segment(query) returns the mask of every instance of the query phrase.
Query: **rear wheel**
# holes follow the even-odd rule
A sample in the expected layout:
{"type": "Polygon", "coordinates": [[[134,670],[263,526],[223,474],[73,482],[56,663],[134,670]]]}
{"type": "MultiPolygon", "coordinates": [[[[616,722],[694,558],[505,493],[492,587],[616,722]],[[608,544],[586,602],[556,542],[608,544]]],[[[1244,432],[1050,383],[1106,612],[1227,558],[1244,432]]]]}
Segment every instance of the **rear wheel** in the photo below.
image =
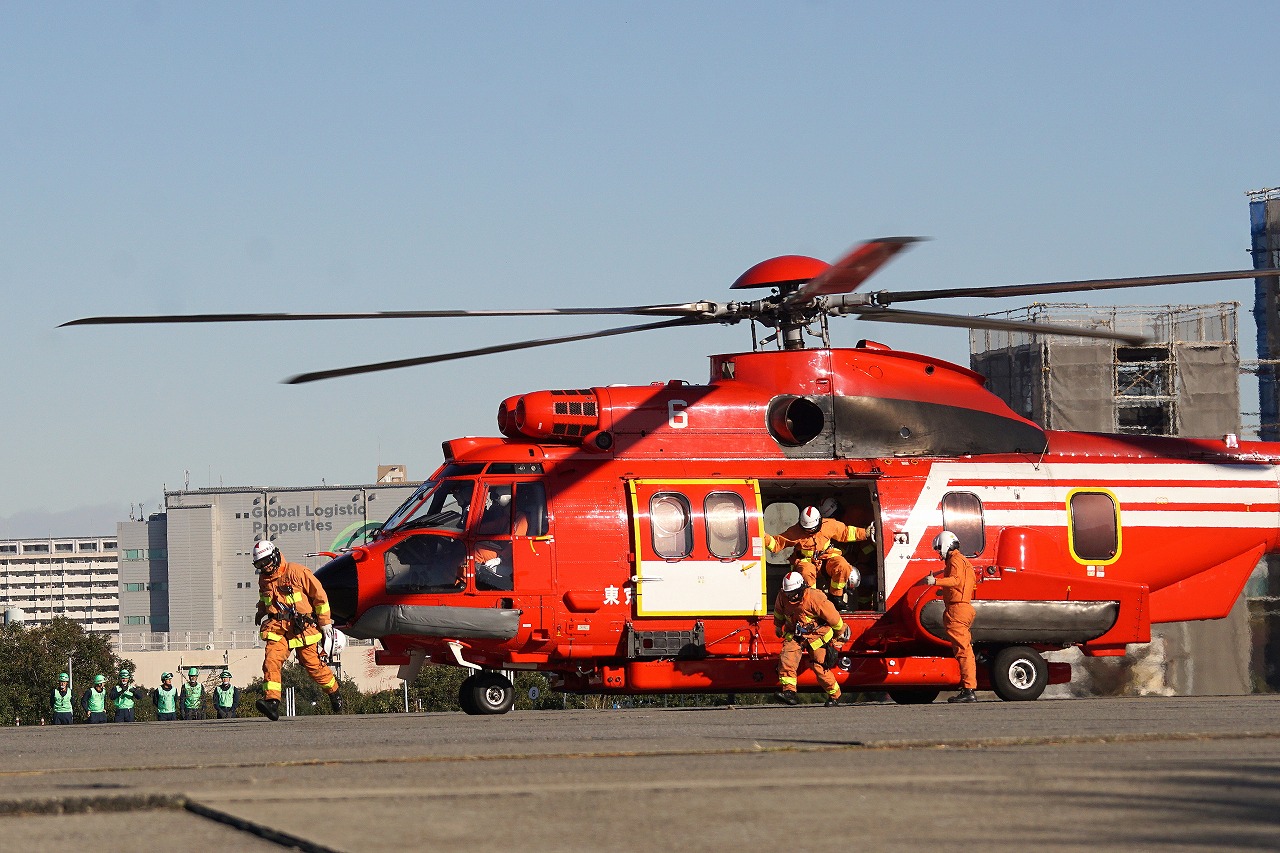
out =
{"type": "Polygon", "coordinates": [[[1048,665],[1041,655],[1033,649],[1023,646],[1014,646],[1002,649],[994,656],[991,666],[991,687],[1000,699],[1007,701],[1029,701],[1037,699],[1048,685],[1048,665]]]}
{"type": "Polygon", "coordinates": [[[901,705],[919,705],[932,703],[940,693],[940,689],[926,688],[906,688],[887,691],[890,698],[894,703],[901,705]]]}
{"type": "Polygon", "coordinates": [[[466,678],[459,689],[459,703],[463,711],[472,715],[494,715],[508,712],[514,704],[514,685],[506,677],[496,672],[482,671],[466,678]]]}

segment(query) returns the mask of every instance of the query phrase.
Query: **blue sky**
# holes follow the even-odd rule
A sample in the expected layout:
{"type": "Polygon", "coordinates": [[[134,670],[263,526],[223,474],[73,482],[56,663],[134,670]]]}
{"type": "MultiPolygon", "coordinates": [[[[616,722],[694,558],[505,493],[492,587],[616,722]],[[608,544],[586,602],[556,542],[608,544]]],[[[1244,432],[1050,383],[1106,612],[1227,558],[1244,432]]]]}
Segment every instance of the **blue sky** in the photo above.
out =
{"type": "MultiPolygon", "coordinates": [[[[378,464],[405,463],[414,479],[430,474],[446,437],[493,433],[497,401],[524,390],[706,377],[706,355],[750,347],[746,326],[649,333],[296,387],[277,384],[292,373],[608,327],[609,318],[493,319],[232,326],[55,329],[72,317],[111,313],[537,307],[721,300],[742,270],[771,255],[801,253],[832,260],[864,237],[906,234],[935,238],[887,266],[873,286],[904,289],[1247,268],[1247,190],[1280,184],[1280,115],[1273,107],[1280,53],[1267,45],[1274,5],[1166,3],[428,3],[0,4],[0,347],[5,418],[0,537],[110,533],[134,503],[155,511],[164,488],[369,482],[378,464]]],[[[960,330],[919,330],[847,319],[833,333],[840,346],[865,337],[967,363],[967,336],[960,330]]],[[[1102,296],[1095,303],[1171,304],[1240,301],[1243,354],[1252,355],[1251,281],[1102,296]]],[[[1023,303],[932,303],[936,310],[987,312],[1023,303]]]]}

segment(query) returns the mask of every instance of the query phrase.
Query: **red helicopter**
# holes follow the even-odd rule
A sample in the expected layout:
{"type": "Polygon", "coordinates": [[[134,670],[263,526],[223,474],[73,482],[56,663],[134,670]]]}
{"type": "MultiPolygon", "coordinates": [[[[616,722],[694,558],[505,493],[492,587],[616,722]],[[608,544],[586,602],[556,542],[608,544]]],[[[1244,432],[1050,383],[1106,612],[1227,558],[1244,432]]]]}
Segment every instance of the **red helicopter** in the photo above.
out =
{"type": "MultiPolygon", "coordinates": [[[[942,601],[921,579],[940,565],[929,543],[940,530],[952,531],[979,572],[973,638],[980,662],[979,685],[1006,700],[1034,700],[1049,684],[1069,681],[1070,664],[1046,662],[1041,653],[1076,646],[1089,656],[1122,655],[1127,644],[1149,642],[1152,623],[1224,617],[1262,554],[1280,548],[1280,446],[1261,443],[1045,431],[985,389],[983,376],[954,364],[864,340],[852,349],[829,346],[829,317],[1143,341],[1137,336],[1051,324],[902,310],[894,304],[943,298],[1024,296],[1276,275],[1260,270],[901,292],[853,292],[877,269],[919,238],[886,238],[863,243],[834,264],[802,256],[777,257],[752,267],[732,285],[734,291],[770,290],[756,300],[601,308],[408,311],[348,314],[209,314],[85,318],[63,325],[584,314],[664,317],[638,325],[304,374],[286,381],[297,383],[661,328],[751,321],[753,351],[711,356],[709,382],[533,391],[500,402],[497,437],[446,440],[443,463],[365,544],[336,555],[316,572],[329,594],[334,619],[348,635],[379,640],[376,660],[411,678],[425,661],[469,668],[458,699],[468,714],[503,714],[513,705],[512,671],[539,670],[563,691],[606,694],[773,692],[780,644],[772,629],[772,606],[788,567],[787,552],[769,554],[761,540],[793,523],[803,507],[823,505],[840,520],[879,531],[876,547],[848,553],[860,579],[843,609],[850,630],[835,674],[845,690],[885,692],[899,703],[928,703],[960,681],[942,626],[942,601]],[[774,331],[757,340],[757,324],[774,331]]],[[[817,686],[807,671],[800,689],[817,686]]]]}

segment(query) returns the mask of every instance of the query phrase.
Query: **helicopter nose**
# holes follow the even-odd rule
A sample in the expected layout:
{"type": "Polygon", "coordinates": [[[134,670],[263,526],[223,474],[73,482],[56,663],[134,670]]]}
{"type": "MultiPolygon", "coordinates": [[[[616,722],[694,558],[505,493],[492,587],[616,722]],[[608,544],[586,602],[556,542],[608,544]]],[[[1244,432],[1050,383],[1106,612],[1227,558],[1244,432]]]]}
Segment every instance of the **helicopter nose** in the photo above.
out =
{"type": "Polygon", "coordinates": [[[315,574],[328,596],[332,618],[335,623],[342,624],[349,623],[354,617],[358,608],[359,591],[357,562],[350,553],[340,555],[318,569],[315,574]]]}

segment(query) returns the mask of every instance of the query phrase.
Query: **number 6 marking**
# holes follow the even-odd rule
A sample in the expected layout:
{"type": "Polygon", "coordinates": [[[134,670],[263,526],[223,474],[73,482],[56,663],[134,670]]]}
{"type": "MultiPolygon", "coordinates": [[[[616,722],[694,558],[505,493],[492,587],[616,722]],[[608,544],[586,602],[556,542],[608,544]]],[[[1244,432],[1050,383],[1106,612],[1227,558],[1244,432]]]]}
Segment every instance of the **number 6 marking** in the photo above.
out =
{"type": "Polygon", "coordinates": [[[668,404],[668,424],[671,429],[682,429],[688,426],[688,416],[685,408],[689,404],[685,401],[681,400],[671,400],[668,404]]]}

